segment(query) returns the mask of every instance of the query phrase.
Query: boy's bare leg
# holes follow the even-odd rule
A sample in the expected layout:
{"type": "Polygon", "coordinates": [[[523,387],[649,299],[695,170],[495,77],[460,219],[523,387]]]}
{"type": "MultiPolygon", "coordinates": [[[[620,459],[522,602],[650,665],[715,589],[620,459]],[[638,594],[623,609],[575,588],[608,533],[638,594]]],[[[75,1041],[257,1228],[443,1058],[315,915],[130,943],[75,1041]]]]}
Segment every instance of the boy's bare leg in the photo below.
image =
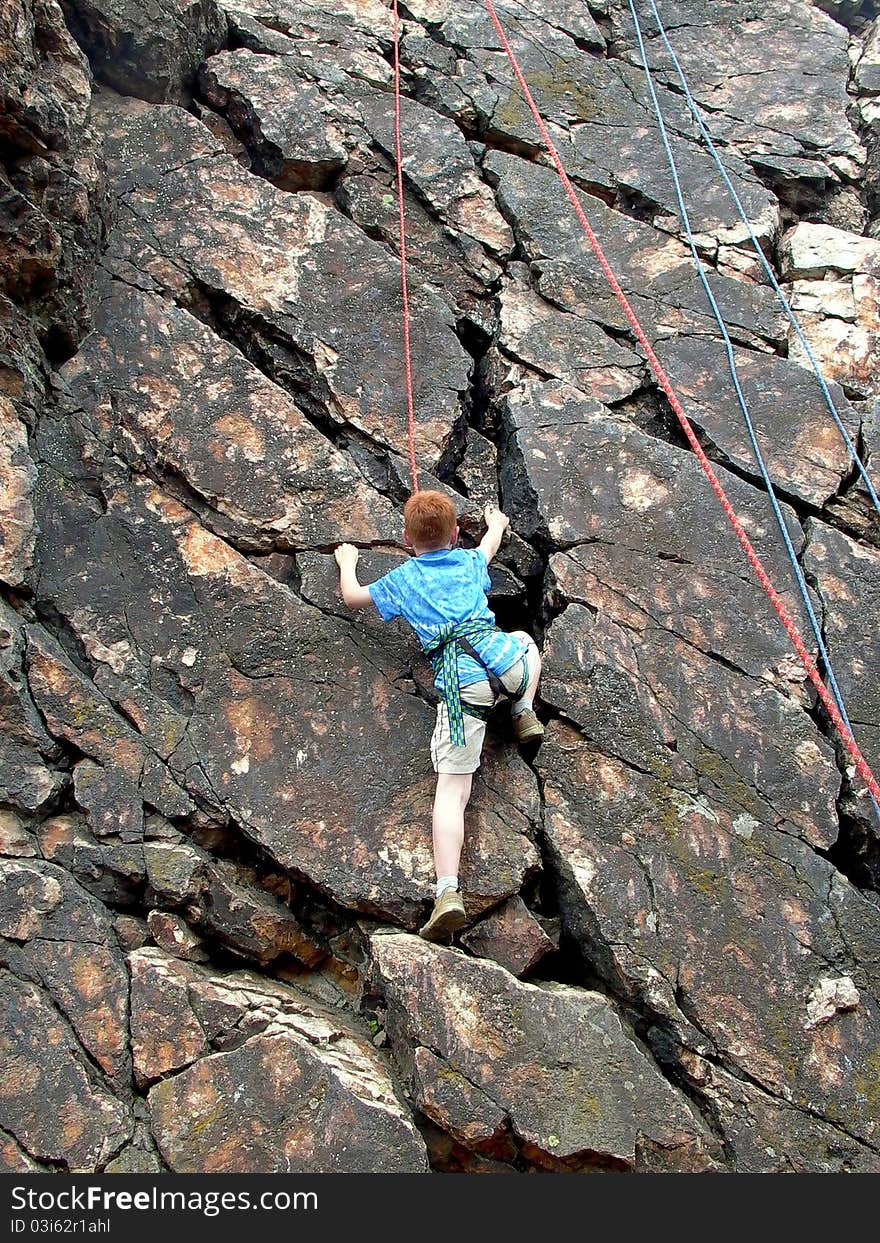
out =
{"type": "Polygon", "coordinates": [[[471,791],[472,774],[442,774],[438,775],[433,812],[433,838],[435,867],[437,874],[436,899],[431,917],[419,930],[419,936],[431,941],[451,940],[455,932],[466,923],[466,912],[458,890],[458,871],[464,836],[464,814],[471,791]]]}
{"type": "Polygon", "coordinates": [[[433,844],[435,868],[438,879],[452,877],[457,878],[464,837],[464,815],[471,793],[473,774],[456,774],[440,773],[437,777],[437,783],[433,809],[433,844]]]}
{"type": "Polygon", "coordinates": [[[532,708],[542,669],[541,657],[534,639],[526,631],[515,631],[510,634],[528,644],[527,659],[530,675],[526,689],[521,697],[511,706],[514,713],[532,708]]]}

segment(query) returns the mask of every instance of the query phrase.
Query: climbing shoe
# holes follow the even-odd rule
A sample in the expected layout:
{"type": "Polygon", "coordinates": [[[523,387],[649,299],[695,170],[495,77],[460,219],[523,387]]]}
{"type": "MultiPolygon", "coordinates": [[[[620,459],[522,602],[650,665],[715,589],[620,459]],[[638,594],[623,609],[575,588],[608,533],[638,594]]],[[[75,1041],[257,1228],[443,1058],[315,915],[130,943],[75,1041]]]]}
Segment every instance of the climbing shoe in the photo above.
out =
{"type": "Polygon", "coordinates": [[[466,920],[465,908],[459,892],[453,889],[446,889],[436,901],[431,916],[418,932],[421,938],[431,941],[451,940],[453,934],[465,924],[466,920]]]}
{"type": "Polygon", "coordinates": [[[517,739],[521,743],[531,741],[543,737],[545,731],[543,726],[533,710],[528,709],[512,716],[512,726],[517,739]]]}

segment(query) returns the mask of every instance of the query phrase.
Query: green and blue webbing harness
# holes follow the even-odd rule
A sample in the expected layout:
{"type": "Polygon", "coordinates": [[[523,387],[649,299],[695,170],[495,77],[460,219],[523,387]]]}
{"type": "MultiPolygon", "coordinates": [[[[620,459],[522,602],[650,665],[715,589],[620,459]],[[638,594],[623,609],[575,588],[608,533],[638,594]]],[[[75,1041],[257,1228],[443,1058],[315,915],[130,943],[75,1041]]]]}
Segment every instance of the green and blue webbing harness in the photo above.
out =
{"type": "Polygon", "coordinates": [[[431,657],[434,680],[442,670],[443,680],[443,695],[449,718],[451,743],[456,746],[465,746],[464,713],[486,721],[493,705],[477,705],[462,700],[459,680],[457,654],[458,648],[484,668],[496,701],[501,696],[515,698],[522,694],[528,682],[528,668],[524,671],[523,684],[514,692],[509,691],[494,672],[487,666],[474,647],[473,642],[498,631],[499,627],[488,621],[476,619],[457,623],[449,623],[441,628],[430,644],[423,647],[424,652],[431,657]]]}

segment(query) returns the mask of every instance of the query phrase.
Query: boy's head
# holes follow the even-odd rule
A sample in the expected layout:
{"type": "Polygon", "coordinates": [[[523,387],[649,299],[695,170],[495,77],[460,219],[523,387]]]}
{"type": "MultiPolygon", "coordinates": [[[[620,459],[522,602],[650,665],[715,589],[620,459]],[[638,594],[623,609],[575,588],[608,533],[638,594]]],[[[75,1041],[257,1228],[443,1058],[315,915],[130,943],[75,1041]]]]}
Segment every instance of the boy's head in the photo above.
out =
{"type": "Polygon", "coordinates": [[[439,491],[421,490],[409,497],[404,509],[404,531],[407,542],[417,550],[430,551],[443,548],[453,543],[457,535],[457,515],[453,503],[439,491]]]}

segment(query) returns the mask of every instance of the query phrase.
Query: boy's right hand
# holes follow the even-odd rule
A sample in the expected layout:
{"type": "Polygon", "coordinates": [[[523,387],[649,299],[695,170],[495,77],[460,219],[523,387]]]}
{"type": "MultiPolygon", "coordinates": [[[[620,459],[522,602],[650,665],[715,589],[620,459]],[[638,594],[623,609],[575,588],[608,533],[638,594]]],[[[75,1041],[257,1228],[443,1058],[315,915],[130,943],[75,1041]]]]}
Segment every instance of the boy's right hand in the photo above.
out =
{"type": "Polygon", "coordinates": [[[353,545],[349,543],[343,543],[335,549],[334,554],[335,559],[340,569],[350,566],[356,566],[359,558],[359,550],[353,545]]]}

